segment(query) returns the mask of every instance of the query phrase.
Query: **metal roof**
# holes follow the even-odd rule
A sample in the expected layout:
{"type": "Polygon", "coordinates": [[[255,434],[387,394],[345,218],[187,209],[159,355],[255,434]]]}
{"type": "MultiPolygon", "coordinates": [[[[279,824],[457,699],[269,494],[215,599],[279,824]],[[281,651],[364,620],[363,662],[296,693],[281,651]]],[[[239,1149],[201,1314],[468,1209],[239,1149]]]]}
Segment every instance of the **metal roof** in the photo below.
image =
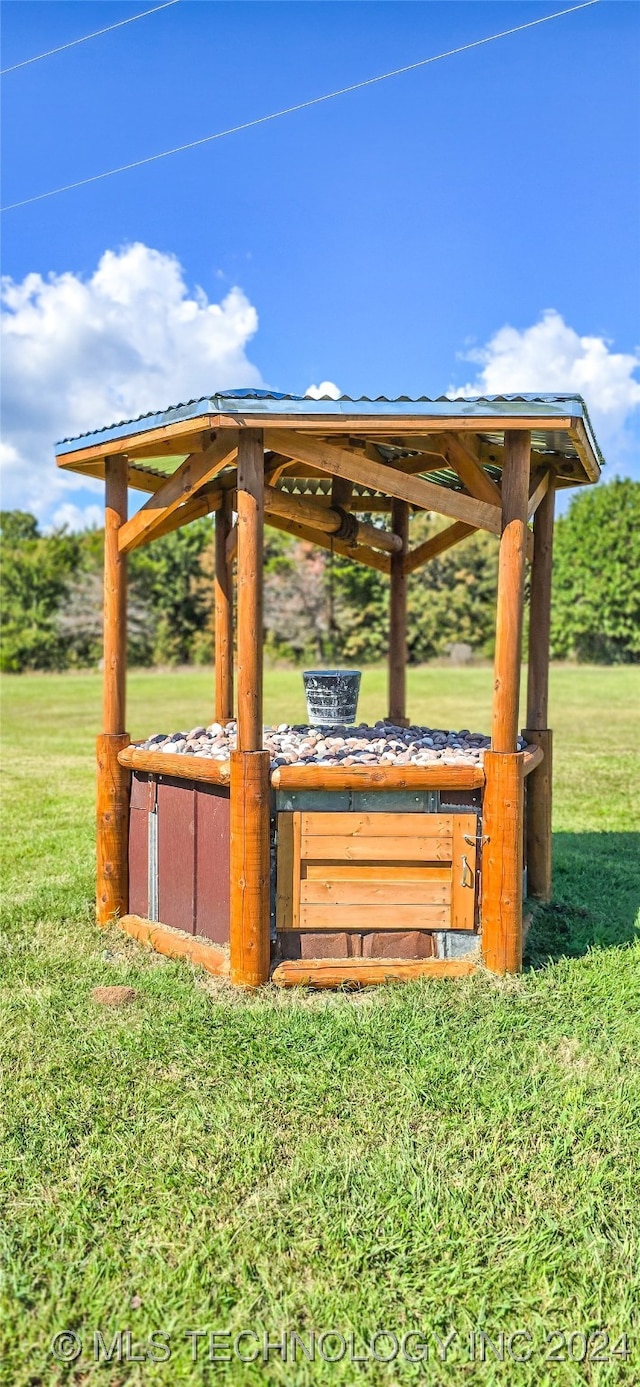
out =
{"type": "Polygon", "coordinates": [[[61,441],[56,446],[57,457],[75,451],[80,443],[86,446],[197,418],[204,414],[260,414],[341,417],[377,417],[392,412],[396,417],[417,412],[415,406],[428,406],[429,417],[475,417],[489,421],[492,417],[519,416],[549,418],[555,416],[582,419],[587,427],[596,455],[601,459],[584,400],[578,394],[517,394],[452,398],[443,394],[437,398],[400,396],[392,399],[382,396],[373,399],[363,396],[356,399],[345,395],[336,400],[327,396],[317,400],[311,397],[258,389],[233,389],[181,403],[159,412],[151,412],[61,441]]]}

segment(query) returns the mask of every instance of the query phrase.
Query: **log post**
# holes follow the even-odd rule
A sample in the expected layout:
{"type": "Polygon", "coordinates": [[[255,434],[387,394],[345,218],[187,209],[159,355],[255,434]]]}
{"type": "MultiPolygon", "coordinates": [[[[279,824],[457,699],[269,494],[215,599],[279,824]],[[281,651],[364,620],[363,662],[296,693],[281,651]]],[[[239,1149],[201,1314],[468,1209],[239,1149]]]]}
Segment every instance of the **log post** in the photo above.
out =
{"type": "Polygon", "coordinates": [[[256,987],[268,980],[270,963],[270,890],[269,779],[270,756],[267,751],[236,752],[230,755],[230,789],[231,811],[230,836],[230,957],[231,981],[239,986],[256,987]]]}
{"type": "Polygon", "coordinates": [[[534,520],[534,555],[531,573],[531,587],[528,666],[527,726],[523,733],[527,741],[543,747],[544,759],[528,778],[526,796],[526,853],[529,896],[548,901],[551,897],[552,883],[552,734],[548,726],[548,702],[554,503],[554,480],[551,476],[547,491],[536,512],[534,520]]]}
{"type": "Polygon", "coordinates": [[[97,742],[97,921],[103,926],[115,915],[126,914],[128,907],[128,817],[130,773],[117,762],[118,752],[130,743],[125,731],[126,669],[126,557],[118,551],[119,529],[127,520],[128,466],[126,456],[105,458],[104,618],[103,731],[97,742]]]}
{"type": "Polygon", "coordinates": [[[241,431],[238,451],[237,520],[237,652],[238,751],[231,754],[230,955],[231,981],[251,988],[268,980],[270,961],[270,883],[269,752],[263,751],[263,700],[262,696],[264,465],[262,433],[258,430],[241,431]]]}
{"type": "Polygon", "coordinates": [[[517,752],[518,722],[531,439],[529,432],[505,431],[502,485],[502,528],[499,559],[491,752],[485,754],[486,781],[483,802],[482,894],[481,898],[482,952],[486,966],[497,973],[519,971],[522,960],[522,917],[524,822],[524,767],[522,754],[517,752]]]}
{"type": "Polygon", "coordinates": [[[97,766],[96,917],[98,925],[108,925],[115,917],[121,918],[128,913],[128,838],[130,783],[131,772],[118,763],[118,753],[130,744],[128,733],[118,734],[101,734],[97,740],[97,766]]]}
{"type": "Polygon", "coordinates": [[[262,659],[263,622],[263,538],[264,516],[264,469],[262,431],[249,429],[240,433],[238,455],[237,500],[238,515],[237,588],[237,654],[238,750],[255,752],[262,749],[263,734],[262,659]]]}
{"type": "Polygon", "coordinates": [[[227,555],[227,542],[232,526],[232,498],[230,493],[225,493],[222,505],[215,518],[214,628],[215,659],[215,720],[222,724],[233,718],[233,566],[227,555]]]}
{"type": "Polygon", "coordinates": [[[409,525],[409,507],[406,501],[392,499],[391,528],[394,533],[402,539],[402,549],[391,556],[389,634],[388,665],[388,715],[390,720],[399,726],[408,725],[406,714],[407,609],[407,576],[403,567],[408,547],[409,525]]]}
{"type": "Polygon", "coordinates": [[[482,955],[486,967],[497,973],[520,971],[522,960],[523,827],[524,783],[523,753],[498,753],[493,751],[485,753],[484,767],[486,779],[483,802],[482,893],[481,897],[482,955]]]}
{"type": "Polygon", "coordinates": [[[502,531],[499,557],[492,730],[492,751],[502,753],[514,753],[517,747],[519,692],[521,657],[530,456],[530,432],[506,431],[504,437],[504,459],[502,483],[502,531]]]}

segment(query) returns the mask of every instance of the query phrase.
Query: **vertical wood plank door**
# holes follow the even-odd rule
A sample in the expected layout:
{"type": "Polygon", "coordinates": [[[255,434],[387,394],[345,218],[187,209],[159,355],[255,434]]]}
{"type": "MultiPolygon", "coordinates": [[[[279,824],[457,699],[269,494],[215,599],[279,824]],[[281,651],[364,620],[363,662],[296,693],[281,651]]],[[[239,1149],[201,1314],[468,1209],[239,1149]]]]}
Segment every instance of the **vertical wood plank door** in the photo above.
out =
{"type": "Polygon", "coordinates": [[[477,819],[475,814],[351,813],[281,812],[278,817],[277,892],[276,928],[280,931],[355,931],[474,930],[476,913],[476,845],[477,819]]]}

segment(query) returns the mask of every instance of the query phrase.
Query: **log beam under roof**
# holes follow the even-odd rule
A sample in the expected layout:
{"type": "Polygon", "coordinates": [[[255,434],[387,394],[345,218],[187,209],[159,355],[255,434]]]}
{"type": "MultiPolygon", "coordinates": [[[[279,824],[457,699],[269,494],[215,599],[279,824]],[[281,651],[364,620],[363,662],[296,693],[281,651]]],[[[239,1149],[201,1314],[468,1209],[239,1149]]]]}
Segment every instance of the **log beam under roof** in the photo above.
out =
{"type": "Polygon", "coordinates": [[[390,556],[362,545],[353,548],[343,541],[337,540],[325,532],[316,530],[292,520],[268,512],[264,515],[266,523],[275,528],[305,542],[321,547],[328,551],[375,569],[389,575],[391,561],[390,556]]]}
{"type": "Polygon", "coordinates": [[[371,487],[426,510],[433,511],[455,520],[460,520],[495,534],[501,533],[501,513],[498,507],[454,491],[367,458],[361,459],[351,452],[294,432],[268,430],[265,437],[268,446],[310,463],[331,475],[345,477],[356,483],[371,487]]]}
{"type": "MultiPolygon", "coordinates": [[[[268,485],[265,489],[265,508],[267,512],[307,525],[314,529],[336,536],[343,526],[345,515],[331,506],[319,504],[316,500],[306,497],[293,496],[268,485]]],[[[403,539],[393,533],[353,517],[349,522],[353,535],[343,535],[351,547],[362,545],[389,553],[401,552],[403,539]]]]}

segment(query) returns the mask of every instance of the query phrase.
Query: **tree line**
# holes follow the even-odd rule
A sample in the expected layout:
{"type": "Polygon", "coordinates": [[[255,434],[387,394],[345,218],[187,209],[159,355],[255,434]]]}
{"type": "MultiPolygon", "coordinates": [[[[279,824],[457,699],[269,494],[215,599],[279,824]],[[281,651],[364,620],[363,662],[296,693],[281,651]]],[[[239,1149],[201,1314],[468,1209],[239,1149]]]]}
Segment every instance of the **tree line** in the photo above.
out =
{"type": "MultiPolygon", "coordinates": [[[[0,668],[6,672],[96,667],[102,656],[102,531],[41,533],[35,517],[24,511],[0,511],[0,668]]],[[[578,493],[555,525],[552,654],[554,658],[603,663],[640,662],[640,482],[616,480],[578,493]]],[[[265,588],[264,633],[268,656],[285,661],[366,663],[381,659],[386,652],[389,584],[385,575],[267,528],[265,535],[265,588]]],[[[131,664],[168,665],[211,662],[213,645],[213,522],[207,517],[130,554],[129,560],[128,643],[131,664]]],[[[408,584],[408,660],[417,664],[436,658],[490,658],[493,652],[498,546],[496,537],[478,532],[410,576],[408,584]]],[[[443,526],[442,518],[424,514],[412,521],[412,544],[423,542],[443,526]]]]}

